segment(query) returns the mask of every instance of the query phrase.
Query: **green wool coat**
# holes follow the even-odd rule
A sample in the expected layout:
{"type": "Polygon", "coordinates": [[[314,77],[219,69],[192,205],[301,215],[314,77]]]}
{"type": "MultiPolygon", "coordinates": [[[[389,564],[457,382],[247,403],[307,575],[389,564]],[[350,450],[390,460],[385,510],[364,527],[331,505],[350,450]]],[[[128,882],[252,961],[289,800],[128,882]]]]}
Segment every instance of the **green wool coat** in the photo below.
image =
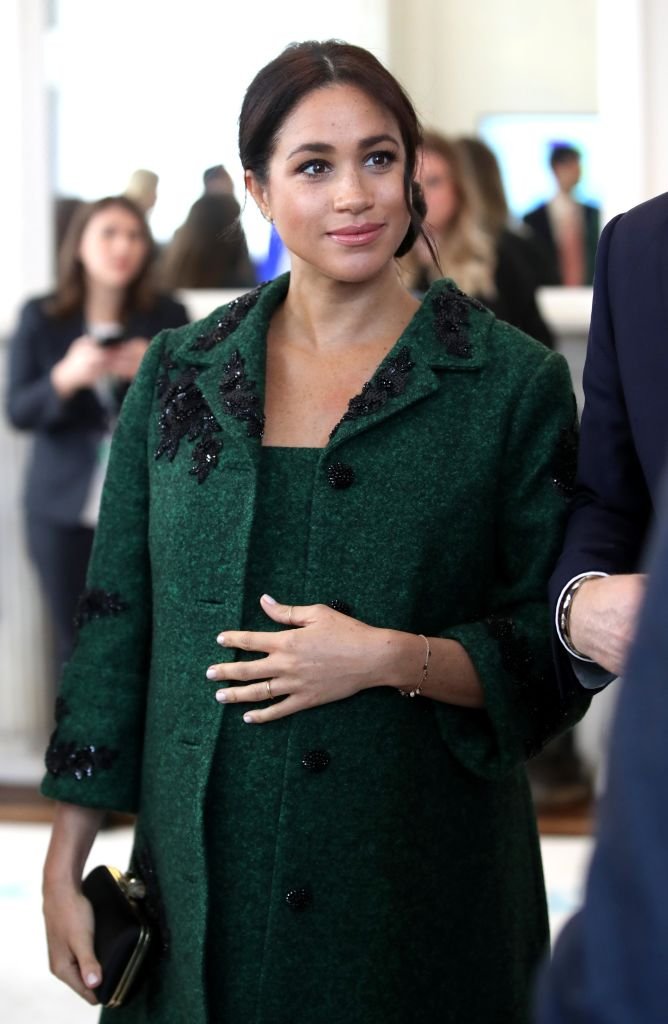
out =
{"type": "MultiPolygon", "coordinates": [[[[461,708],[379,687],[253,730],[257,754],[235,767],[248,787],[282,779],[276,830],[258,827],[258,846],[244,852],[230,840],[240,888],[257,860],[273,864],[266,899],[243,910],[250,927],[265,930],[264,955],[248,971],[257,988],[255,1024],[523,1024],[532,973],[547,944],[547,922],[538,840],[523,765],[549,738],[579,718],[588,703],[585,694],[559,695],[551,670],[546,582],[559,548],[573,470],[576,414],[565,360],[503,323],[446,281],[438,282],[319,455],[310,515],[305,602],[342,602],[365,623],[456,639],[469,651],[485,690],[485,710],[461,708]]],[[[288,291],[286,275],[198,322],[156,337],[127,396],[115,436],[86,594],[80,604],[78,645],[63,677],[57,727],[48,751],[44,794],[78,804],[138,812],[134,859],[147,882],[156,935],[149,975],[128,1007],[108,1012],[118,1024],[149,1021],[197,1024],[220,1019],[207,1005],[206,964],[209,893],[205,835],[211,765],[225,707],[216,704],[206,666],[236,656],[215,644],[219,630],[240,628],[261,441],[266,336],[269,319],[288,291]]]]}

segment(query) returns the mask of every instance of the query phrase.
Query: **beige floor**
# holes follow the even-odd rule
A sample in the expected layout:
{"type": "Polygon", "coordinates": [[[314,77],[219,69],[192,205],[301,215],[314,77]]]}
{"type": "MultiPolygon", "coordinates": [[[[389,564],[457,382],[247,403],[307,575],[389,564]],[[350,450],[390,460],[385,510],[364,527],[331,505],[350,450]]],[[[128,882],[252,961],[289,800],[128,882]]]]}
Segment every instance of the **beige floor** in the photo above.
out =
{"type": "MultiPolygon", "coordinates": [[[[98,1013],[49,975],[40,912],[40,871],[48,839],[48,826],[37,824],[0,824],[0,1018],[4,1024],[94,1024],[98,1013]]],[[[543,851],[553,933],[557,931],[567,916],[577,907],[591,843],[587,838],[545,837],[543,841],[543,851]]],[[[100,833],[91,858],[94,863],[126,864],[130,844],[130,830],[125,828],[100,833]]]]}

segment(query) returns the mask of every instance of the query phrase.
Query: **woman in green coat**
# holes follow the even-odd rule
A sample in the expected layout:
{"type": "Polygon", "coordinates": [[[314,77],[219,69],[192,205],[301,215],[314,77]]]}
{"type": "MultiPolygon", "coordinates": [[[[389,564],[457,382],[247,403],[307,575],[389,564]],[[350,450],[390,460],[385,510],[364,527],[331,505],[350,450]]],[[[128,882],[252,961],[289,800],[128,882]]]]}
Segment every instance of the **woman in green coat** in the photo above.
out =
{"type": "Polygon", "coordinates": [[[57,727],[49,747],[44,792],[60,801],[45,871],[45,908],[52,970],[91,1003],[102,972],[93,950],[91,909],[79,890],[83,867],[104,808],[138,812],[133,866],[147,885],[154,951],[142,984],[127,1006],[110,1012],[120,1024],[148,1021],[200,1024],[517,1024],[526,1021],[531,975],[547,944],[547,922],[538,841],[523,763],[584,711],[585,696],[558,695],[550,664],[546,582],[560,543],[574,454],[574,405],[565,361],[494,317],[447,281],[437,282],[420,304],[402,287],[394,264],[420,233],[422,203],[413,183],[420,133],[412,105],[390,74],[367,51],[333,42],[293,45],[259,73],[247,92],[240,120],[240,149],[248,190],[291,251],[293,271],[182,330],[157,336],[126,400],[115,438],[88,585],[80,605],[78,646],[64,673],[57,727]]]}

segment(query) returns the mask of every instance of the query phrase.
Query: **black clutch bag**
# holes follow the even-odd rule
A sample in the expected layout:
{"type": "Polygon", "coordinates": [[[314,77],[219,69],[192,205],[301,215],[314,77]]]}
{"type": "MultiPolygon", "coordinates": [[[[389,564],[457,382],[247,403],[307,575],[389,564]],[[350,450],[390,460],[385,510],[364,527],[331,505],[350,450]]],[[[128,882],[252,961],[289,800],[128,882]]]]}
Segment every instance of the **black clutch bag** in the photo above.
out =
{"type": "Polygon", "coordinates": [[[144,906],[145,888],[141,881],[112,867],[100,866],[92,870],[82,882],[82,892],[92,905],[94,914],[94,950],[102,968],[102,981],[94,991],[100,1003],[108,1007],[117,1007],[127,1002],[138,983],[151,939],[151,933],[144,906]]]}

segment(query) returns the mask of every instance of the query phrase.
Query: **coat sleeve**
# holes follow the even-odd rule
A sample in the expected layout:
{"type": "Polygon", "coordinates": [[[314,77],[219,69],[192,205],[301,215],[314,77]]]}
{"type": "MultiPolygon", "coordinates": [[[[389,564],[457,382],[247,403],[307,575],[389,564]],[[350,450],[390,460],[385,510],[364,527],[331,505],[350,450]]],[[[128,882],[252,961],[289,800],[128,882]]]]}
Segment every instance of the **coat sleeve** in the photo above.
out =
{"type": "Polygon", "coordinates": [[[579,719],[590,703],[587,694],[574,684],[566,694],[558,692],[551,655],[547,583],[560,547],[565,516],[572,486],[577,438],[577,416],[568,366],[558,353],[547,354],[526,383],[511,415],[501,472],[498,504],[495,579],[488,613],[482,621],[463,623],[440,633],[461,643],[474,663],[484,689],[485,709],[473,710],[438,703],[437,713],[442,734],[455,755],[471,770],[485,777],[496,778],[538,753],[545,743],[579,719]]]}
{"type": "Polygon", "coordinates": [[[146,699],[151,651],[152,590],[148,547],[148,458],[148,422],[163,343],[169,332],[164,332],[155,338],[125,399],[113,442],[93,551],[87,577],[87,588],[80,600],[76,623],[80,631],[74,653],[64,669],[56,711],[57,724],[46,754],[47,773],[41,787],[44,795],[72,803],[124,811],[136,811],[138,804],[146,699]]]}

